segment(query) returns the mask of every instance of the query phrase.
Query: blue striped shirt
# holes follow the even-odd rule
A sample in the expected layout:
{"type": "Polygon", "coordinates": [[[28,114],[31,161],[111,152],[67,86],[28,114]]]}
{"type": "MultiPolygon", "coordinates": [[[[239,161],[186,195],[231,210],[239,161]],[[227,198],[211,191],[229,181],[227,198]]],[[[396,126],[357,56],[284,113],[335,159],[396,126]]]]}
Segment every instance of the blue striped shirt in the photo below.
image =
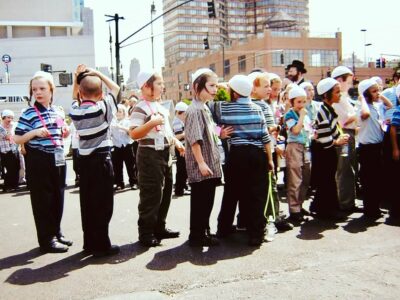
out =
{"type": "Polygon", "coordinates": [[[271,141],[270,138],[265,118],[262,110],[258,105],[253,103],[249,98],[240,98],[234,102],[217,102],[215,114],[217,119],[217,123],[228,126],[232,126],[234,129],[230,139],[228,140],[231,145],[253,145],[262,148],[271,141]]]}
{"type": "Polygon", "coordinates": [[[92,153],[105,153],[110,152],[113,145],[111,138],[110,124],[117,109],[117,104],[113,95],[109,94],[105,99],[97,102],[87,100],[78,105],[78,103],[74,103],[71,108],[70,115],[79,136],[79,154],[84,156],[89,155],[92,153]]]}
{"type": "MultiPolygon", "coordinates": [[[[55,148],[59,147],[63,148],[62,129],[60,125],[64,120],[61,112],[53,106],[47,108],[35,101],[34,105],[38,110],[52,138],[48,137],[35,137],[27,142],[26,147],[49,153],[54,153],[55,148]]],[[[17,126],[15,130],[15,135],[21,136],[28,132],[44,127],[34,107],[30,107],[25,110],[19,119],[17,126]]]]}

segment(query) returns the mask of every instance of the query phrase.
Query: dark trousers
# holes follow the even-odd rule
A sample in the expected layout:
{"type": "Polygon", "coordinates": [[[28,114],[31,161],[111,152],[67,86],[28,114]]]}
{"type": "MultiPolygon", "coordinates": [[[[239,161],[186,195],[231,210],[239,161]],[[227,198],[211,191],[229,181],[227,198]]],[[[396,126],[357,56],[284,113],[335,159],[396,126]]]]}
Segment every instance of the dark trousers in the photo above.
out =
{"type": "Polygon", "coordinates": [[[311,204],[310,210],[321,215],[330,215],[334,214],[338,211],[339,207],[338,197],[335,176],[337,168],[337,155],[336,148],[333,146],[327,149],[322,148],[320,144],[316,144],[315,155],[313,163],[316,171],[315,178],[316,193],[313,201],[311,204]]]}
{"type": "Polygon", "coordinates": [[[19,181],[19,171],[20,167],[19,152],[17,151],[10,151],[6,153],[1,153],[1,162],[3,166],[6,171],[6,173],[4,177],[4,189],[15,188],[17,188],[19,181]]]}
{"type": "Polygon", "coordinates": [[[81,169],[80,180],[80,195],[81,215],[84,244],[83,248],[87,250],[98,251],[103,251],[108,249],[111,245],[109,237],[109,225],[113,212],[114,195],[113,194],[113,168],[110,154],[104,154],[97,153],[86,156],[79,156],[81,169]]]}
{"type": "Polygon", "coordinates": [[[169,148],[159,151],[146,147],[139,147],[137,159],[138,173],[138,181],[140,192],[140,199],[138,207],[139,213],[138,225],[139,233],[139,238],[144,235],[148,235],[164,229],[166,224],[166,220],[171,200],[173,180],[172,179],[172,162],[169,148]]]}
{"type": "MultiPolygon", "coordinates": [[[[393,160],[392,155],[392,147],[390,133],[390,126],[388,126],[388,129],[385,133],[383,143],[383,167],[384,169],[383,174],[385,174],[385,188],[381,192],[383,202],[381,203],[383,207],[387,207],[390,209],[390,213],[392,216],[393,209],[397,211],[397,215],[400,216],[400,209],[399,211],[400,203],[400,197],[398,196],[397,181],[399,169],[399,162],[393,160]]],[[[397,142],[400,146],[399,140],[397,142]]]]}
{"type": "Polygon", "coordinates": [[[134,165],[135,165],[134,161],[133,144],[129,144],[121,147],[114,147],[112,154],[112,160],[114,171],[114,184],[121,186],[124,184],[123,173],[123,165],[125,162],[125,165],[129,179],[129,183],[131,186],[137,182],[136,176],[134,172],[134,165]]]}
{"type": "Polygon", "coordinates": [[[75,173],[75,181],[78,181],[80,176],[79,177],[80,172],[79,155],[79,150],[77,149],[72,149],[72,155],[73,165],[73,169],[75,173]]]}
{"type": "Polygon", "coordinates": [[[364,208],[364,214],[372,216],[380,214],[380,204],[382,197],[382,179],[383,171],[382,142],[377,144],[360,144],[359,148],[360,154],[360,173],[361,185],[363,190],[364,200],[363,198],[364,208]]]}
{"type": "Polygon", "coordinates": [[[268,192],[268,174],[266,154],[263,150],[255,146],[231,146],[229,156],[227,163],[227,171],[221,209],[218,218],[218,230],[222,232],[230,230],[232,225],[238,201],[241,202],[240,207],[243,211],[240,211],[240,217],[250,236],[259,236],[263,235],[265,224],[264,210],[268,192]]]}
{"type": "Polygon", "coordinates": [[[61,235],[61,221],[63,213],[64,201],[65,180],[66,176],[66,166],[55,167],[55,163],[54,154],[48,154],[44,152],[27,148],[26,161],[26,176],[29,183],[29,187],[32,207],[37,233],[39,246],[47,246],[50,241],[54,238],[61,235]]]}
{"type": "Polygon", "coordinates": [[[212,210],[213,206],[216,187],[219,181],[219,178],[213,178],[211,179],[207,179],[199,182],[191,183],[190,212],[190,234],[189,239],[201,238],[205,236],[208,229],[209,231],[209,220],[212,210]]]}
{"type": "Polygon", "coordinates": [[[185,158],[180,155],[179,151],[175,149],[176,161],[176,167],[175,188],[175,192],[176,194],[183,193],[184,190],[187,186],[187,182],[186,184],[187,178],[187,174],[186,167],[185,158]]]}

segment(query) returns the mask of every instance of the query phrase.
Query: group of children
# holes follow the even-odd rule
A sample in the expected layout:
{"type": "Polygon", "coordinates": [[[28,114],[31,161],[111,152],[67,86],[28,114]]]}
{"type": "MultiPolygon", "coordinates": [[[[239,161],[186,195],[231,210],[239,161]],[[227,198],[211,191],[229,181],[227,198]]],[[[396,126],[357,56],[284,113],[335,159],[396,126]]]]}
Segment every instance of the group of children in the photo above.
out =
{"type": "MultiPolygon", "coordinates": [[[[191,188],[190,199],[190,224],[189,245],[194,246],[217,246],[220,238],[225,238],[240,228],[247,230],[249,245],[258,246],[264,242],[266,224],[274,222],[278,231],[289,230],[305,221],[310,214],[303,206],[311,184],[316,193],[309,208],[315,218],[339,220],[344,214],[362,210],[355,205],[357,180],[360,176],[364,199],[364,217],[374,219],[381,217],[380,203],[384,195],[392,201],[389,218],[397,222],[400,216],[399,204],[392,191],[395,186],[384,186],[381,176],[389,165],[392,178],[398,170],[399,153],[400,107],[396,108],[390,119],[383,118],[382,113],[397,105],[400,87],[392,87],[390,96],[385,98],[375,78],[363,80],[358,86],[359,100],[354,102],[347,93],[352,81],[353,73],[348,68],[340,66],[333,70],[332,77],[321,80],[316,88],[323,102],[314,101],[314,87],[311,83],[289,84],[281,91],[283,82],[278,75],[257,70],[248,75],[234,75],[228,83],[229,101],[214,101],[219,86],[218,77],[212,70],[203,67],[192,74],[192,88],[193,98],[189,106],[182,102],[177,103],[175,120],[170,122],[169,111],[160,103],[164,87],[162,76],[153,70],[140,72],[137,81],[141,91],[141,100],[129,107],[129,119],[126,107],[116,103],[120,87],[98,71],[79,65],[75,73],[73,103],[70,113],[78,143],[79,179],[82,226],[84,238],[84,250],[95,257],[117,254],[120,248],[110,242],[108,228],[113,212],[114,184],[123,189],[122,164],[126,162],[130,186],[140,190],[138,229],[141,244],[150,247],[159,245],[162,239],[178,237],[180,233],[166,228],[166,221],[173,189],[171,148],[174,147],[177,161],[176,195],[183,195],[188,182],[191,188]],[[285,178],[290,217],[286,218],[279,209],[279,198],[276,181],[277,161],[286,158],[285,178]],[[209,221],[217,186],[223,175],[225,183],[216,236],[211,233],[209,221]],[[227,141],[224,173],[221,166],[220,139],[227,141]],[[103,94],[103,83],[108,88],[108,95],[103,94]],[[277,145],[286,144],[286,151],[277,145]],[[238,207],[237,226],[234,221],[238,207]],[[383,185],[387,192],[382,194],[383,185]]],[[[40,247],[43,252],[65,252],[73,243],[63,236],[60,226],[63,208],[65,181],[65,163],[62,140],[69,135],[69,128],[52,104],[54,87],[51,75],[44,72],[37,72],[30,82],[30,93],[35,103],[23,113],[16,126],[14,142],[25,145],[28,177],[32,206],[40,247]]]]}

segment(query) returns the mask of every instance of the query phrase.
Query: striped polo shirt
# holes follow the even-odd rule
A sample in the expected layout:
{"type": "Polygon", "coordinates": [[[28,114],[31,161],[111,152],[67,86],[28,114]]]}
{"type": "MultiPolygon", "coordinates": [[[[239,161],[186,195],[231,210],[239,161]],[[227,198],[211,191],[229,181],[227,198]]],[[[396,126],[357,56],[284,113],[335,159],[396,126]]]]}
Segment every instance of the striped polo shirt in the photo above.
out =
{"type": "Polygon", "coordinates": [[[49,153],[54,153],[55,148],[59,147],[63,148],[62,131],[62,125],[64,121],[61,113],[54,105],[47,108],[37,102],[35,102],[33,107],[30,107],[23,112],[18,121],[15,131],[15,135],[21,136],[28,132],[44,127],[34,107],[38,110],[52,138],[48,137],[35,137],[27,142],[25,146],[29,148],[49,153]]]}
{"type": "Polygon", "coordinates": [[[275,126],[275,122],[272,110],[271,108],[264,100],[252,99],[253,103],[254,103],[261,107],[262,111],[264,115],[267,127],[273,127],[275,126]]]}
{"type": "Polygon", "coordinates": [[[322,147],[326,149],[332,147],[335,140],[339,137],[340,133],[339,132],[337,122],[338,124],[338,117],[333,108],[325,103],[323,103],[320,108],[318,112],[316,121],[317,131],[317,136],[318,136],[316,141],[322,145],[322,147]]]}
{"type": "Polygon", "coordinates": [[[112,146],[113,146],[111,138],[110,125],[117,110],[117,104],[113,95],[109,94],[103,100],[95,102],[90,100],[82,100],[80,106],[77,102],[72,104],[70,115],[79,136],[79,154],[85,156],[94,153],[105,153],[110,152],[112,146]]]}
{"type": "Polygon", "coordinates": [[[253,145],[264,149],[264,145],[270,143],[270,137],[264,115],[262,110],[258,105],[253,103],[249,98],[240,98],[233,102],[217,102],[215,114],[217,119],[218,124],[234,127],[234,130],[228,142],[232,145],[253,145]]]}

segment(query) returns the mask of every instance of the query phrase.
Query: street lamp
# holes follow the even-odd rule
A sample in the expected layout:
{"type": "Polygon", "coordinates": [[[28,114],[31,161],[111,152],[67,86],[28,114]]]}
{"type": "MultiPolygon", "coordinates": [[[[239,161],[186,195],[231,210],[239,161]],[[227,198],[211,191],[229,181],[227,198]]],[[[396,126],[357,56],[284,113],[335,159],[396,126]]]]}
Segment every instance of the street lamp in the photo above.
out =
{"type": "Polygon", "coordinates": [[[151,5],[151,41],[152,57],[152,67],[154,70],[154,44],[153,27],[153,16],[156,12],[154,1],[153,2],[151,5]]]}
{"type": "Polygon", "coordinates": [[[366,35],[367,29],[362,29],[359,31],[364,32],[364,62],[366,65],[367,61],[366,63],[367,59],[366,48],[367,47],[366,44],[367,46],[366,39],[366,35]]]}
{"type": "MultiPolygon", "coordinates": [[[[364,45],[365,49],[365,55],[367,58],[367,50],[366,52],[367,47],[372,45],[372,43],[367,43],[364,45]]],[[[367,68],[368,66],[368,57],[366,60],[367,68]]]]}

